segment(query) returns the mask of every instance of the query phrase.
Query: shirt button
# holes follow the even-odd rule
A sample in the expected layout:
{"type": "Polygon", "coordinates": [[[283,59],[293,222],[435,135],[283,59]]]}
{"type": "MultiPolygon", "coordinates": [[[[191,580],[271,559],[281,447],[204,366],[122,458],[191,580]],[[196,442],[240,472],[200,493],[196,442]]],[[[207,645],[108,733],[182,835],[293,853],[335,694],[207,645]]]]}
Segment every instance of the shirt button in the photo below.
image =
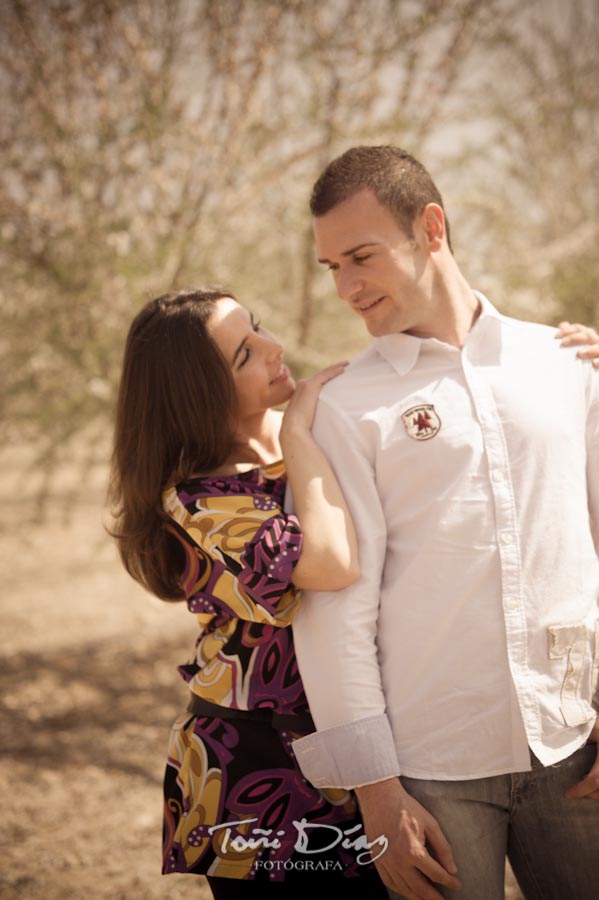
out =
{"type": "Polygon", "coordinates": [[[517,608],[518,606],[518,602],[516,598],[505,598],[505,604],[506,608],[512,610],[517,608]]]}
{"type": "Polygon", "coordinates": [[[500,538],[501,543],[507,545],[512,544],[514,539],[512,534],[508,532],[505,532],[501,533],[500,538]]]}
{"type": "Polygon", "coordinates": [[[499,469],[494,469],[492,472],[492,480],[498,483],[505,481],[503,472],[499,469]]]}

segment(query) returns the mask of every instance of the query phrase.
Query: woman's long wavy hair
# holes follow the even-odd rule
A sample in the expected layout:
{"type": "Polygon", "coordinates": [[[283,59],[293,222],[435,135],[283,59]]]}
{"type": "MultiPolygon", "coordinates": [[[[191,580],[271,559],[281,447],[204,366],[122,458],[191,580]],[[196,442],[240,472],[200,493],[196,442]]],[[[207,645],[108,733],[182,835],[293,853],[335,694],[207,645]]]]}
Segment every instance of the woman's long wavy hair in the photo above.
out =
{"type": "Polygon", "coordinates": [[[161,494],[165,487],[184,480],[193,474],[211,472],[223,464],[232,453],[237,415],[235,388],[229,366],[208,333],[207,324],[219,299],[232,296],[230,292],[217,289],[201,289],[165,294],[147,303],[133,320],[126,342],[117,405],[109,496],[114,522],[110,532],[115,537],[123,564],[132,577],[163,600],[180,600],[184,597],[179,582],[181,563],[179,543],[166,527],[169,520],[162,507],[161,494]]]}

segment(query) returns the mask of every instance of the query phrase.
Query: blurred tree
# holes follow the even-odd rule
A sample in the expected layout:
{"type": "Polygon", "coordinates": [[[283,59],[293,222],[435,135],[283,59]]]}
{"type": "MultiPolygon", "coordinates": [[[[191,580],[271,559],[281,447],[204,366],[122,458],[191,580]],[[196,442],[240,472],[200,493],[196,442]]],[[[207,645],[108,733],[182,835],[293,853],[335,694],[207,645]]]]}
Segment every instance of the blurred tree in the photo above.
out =
{"type": "Polygon", "coordinates": [[[475,241],[481,278],[484,266],[491,283],[502,297],[504,307],[522,317],[558,322],[563,317],[599,326],[599,15],[595,0],[574,0],[567,4],[545,0],[533,0],[515,26],[497,32],[498,48],[490,62],[484,89],[476,101],[479,117],[487,122],[484,152],[471,151],[471,164],[476,173],[462,199],[470,214],[469,242],[475,241]]]}
{"type": "Polygon", "coordinates": [[[0,151],[0,262],[2,266],[0,360],[3,437],[37,446],[36,472],[45,485],[55,463],[71,453],[74,440],[84,433],[88,461],[104,460],[124,337],[133,313],[146,298],[170,289],[208,282],[227,284],[284,338],[297,371],[353,353],[365,340],[358,317],[339,318],[331,284],[315,267],[307,205],[309,187],[327,159],[354,143],[398,142],[428,162],[467,230],[482,214],[487,243],[476,247],[476,256],[501,245],[494,267],[507,287],[537,286],[557,299],[582,298],[574,313],[589,321],[591,259],[582,240],[568,250],[577,205],[579,233],[587,242],[596,194],[585,180],[589,159],[571,151],[570,133],[590,148],[586,127],[596,105],[595,87],[584,83],[582,61],[571,40],[533,28],[516,0],[43,0],[6,0],[0,6],[0,151]],[[471,126],[488,153],[493,176],[466,155],[460,129],[471,126]],[[515,262],[537,247],[537,233],[554,274],[515,262]],[[480,72],[495,72],[494,59],[519,75],[490,85],[480,72]],[[568,209],[555,218],[554,173],[568,173],[555,196],[568,196],[568,209]],[[533,36],[539,59],[551,49],[557,67],[550,71],[528,49],[533,36]],[[545,150],[551,137],[550,169],[545,150]],[[514,116],[516,101],[525,114],[514,116]]]}

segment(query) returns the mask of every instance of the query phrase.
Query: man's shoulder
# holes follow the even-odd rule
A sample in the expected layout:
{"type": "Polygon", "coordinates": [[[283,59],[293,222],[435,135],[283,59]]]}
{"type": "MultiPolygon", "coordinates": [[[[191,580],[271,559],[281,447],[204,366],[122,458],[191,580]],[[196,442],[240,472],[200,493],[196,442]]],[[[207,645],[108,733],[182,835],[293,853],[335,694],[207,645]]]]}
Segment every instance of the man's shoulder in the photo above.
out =
{"type": "Polygon", "coordinates": [[[341,377],[331,380],[323,389],[323,393],[334,395],[336,391],[343,393],[344,386],[353,389],[365,379],[371,380],[389,371],[389,365],[382,357],[373,343],[351,360],[341,377]]]}
{"type": "Polygon", "coordinates": [[[358,377],[366,371],[370,371],[377,369],[381,360],[380,356],[374,343],[370,343],[367,347],[354,357],[350,362],[347,368],[347,372],[352,374],[352,377],[358,377]]]}
{"type": "Polygon", "coordinates": [[[537,339],[542,342],[545,342],[557,333],[557,328],[543,323],[529,320],[520,319],[505,315],[501,315],[501,321],[505,329],[515,335],[519,334],[530,339],[537,339]]]}
{"type": "Polygon", "coordinates": [[[512,316],[495,307],[487,297],[481,291],[473,291],[482,303],[482,311],[481,322],[485,322],[489,326],[495,323],[506,335],[515,337],[520,336],[525,339],[532,340],[538,340],[542,343],[551,343],[548,339],[557,333],[557,328],[538,321],[529,320],[512,316]]]}
{"type": "Polygon", "coordinates": [[[329,381],[321,390],[320,398],[326,406],[344,409],[348,411],[364,406],[368,407],[372,399],[372,392],[374,384],[385,374],[389,371],[389,364],[380,356],[374,344],[370,344],[350,362],[342,375],[329,381]]]}
{"type": "Polygon", "coordinates": [[[504,335],[512,346],[519,352],[529,357],[533,356],[551,361],[559,360],[567,366],[577,365],[581,362],[577,358],[578,347],[563,347],[556,337],[558,331],[556,327],[537,322],[502,316],[501,318],[504,335]]]}

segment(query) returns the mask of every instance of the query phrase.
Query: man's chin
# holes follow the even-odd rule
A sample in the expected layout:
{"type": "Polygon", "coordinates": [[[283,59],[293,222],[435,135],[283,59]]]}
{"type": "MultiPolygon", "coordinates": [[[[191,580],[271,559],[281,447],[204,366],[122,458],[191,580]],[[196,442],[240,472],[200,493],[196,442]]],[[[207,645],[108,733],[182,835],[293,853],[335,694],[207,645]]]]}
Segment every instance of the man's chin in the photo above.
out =
{"type": "Polygon", "coordinates": [[[366,319],[365,322],[366,327],[371,336],[375,337],[384,335],[389,333],[389,329],[385,327],[385,323],[381,321],[376,321],[373,319],[366,319]]]}
{"type": "Polygon", "coordinates": [[[407,331],[407,323],[399,316],[388,316],[384,318],[374,318],[365,320],[366,327],[371,336],[376,337],[405,332],[407,331]]]}

